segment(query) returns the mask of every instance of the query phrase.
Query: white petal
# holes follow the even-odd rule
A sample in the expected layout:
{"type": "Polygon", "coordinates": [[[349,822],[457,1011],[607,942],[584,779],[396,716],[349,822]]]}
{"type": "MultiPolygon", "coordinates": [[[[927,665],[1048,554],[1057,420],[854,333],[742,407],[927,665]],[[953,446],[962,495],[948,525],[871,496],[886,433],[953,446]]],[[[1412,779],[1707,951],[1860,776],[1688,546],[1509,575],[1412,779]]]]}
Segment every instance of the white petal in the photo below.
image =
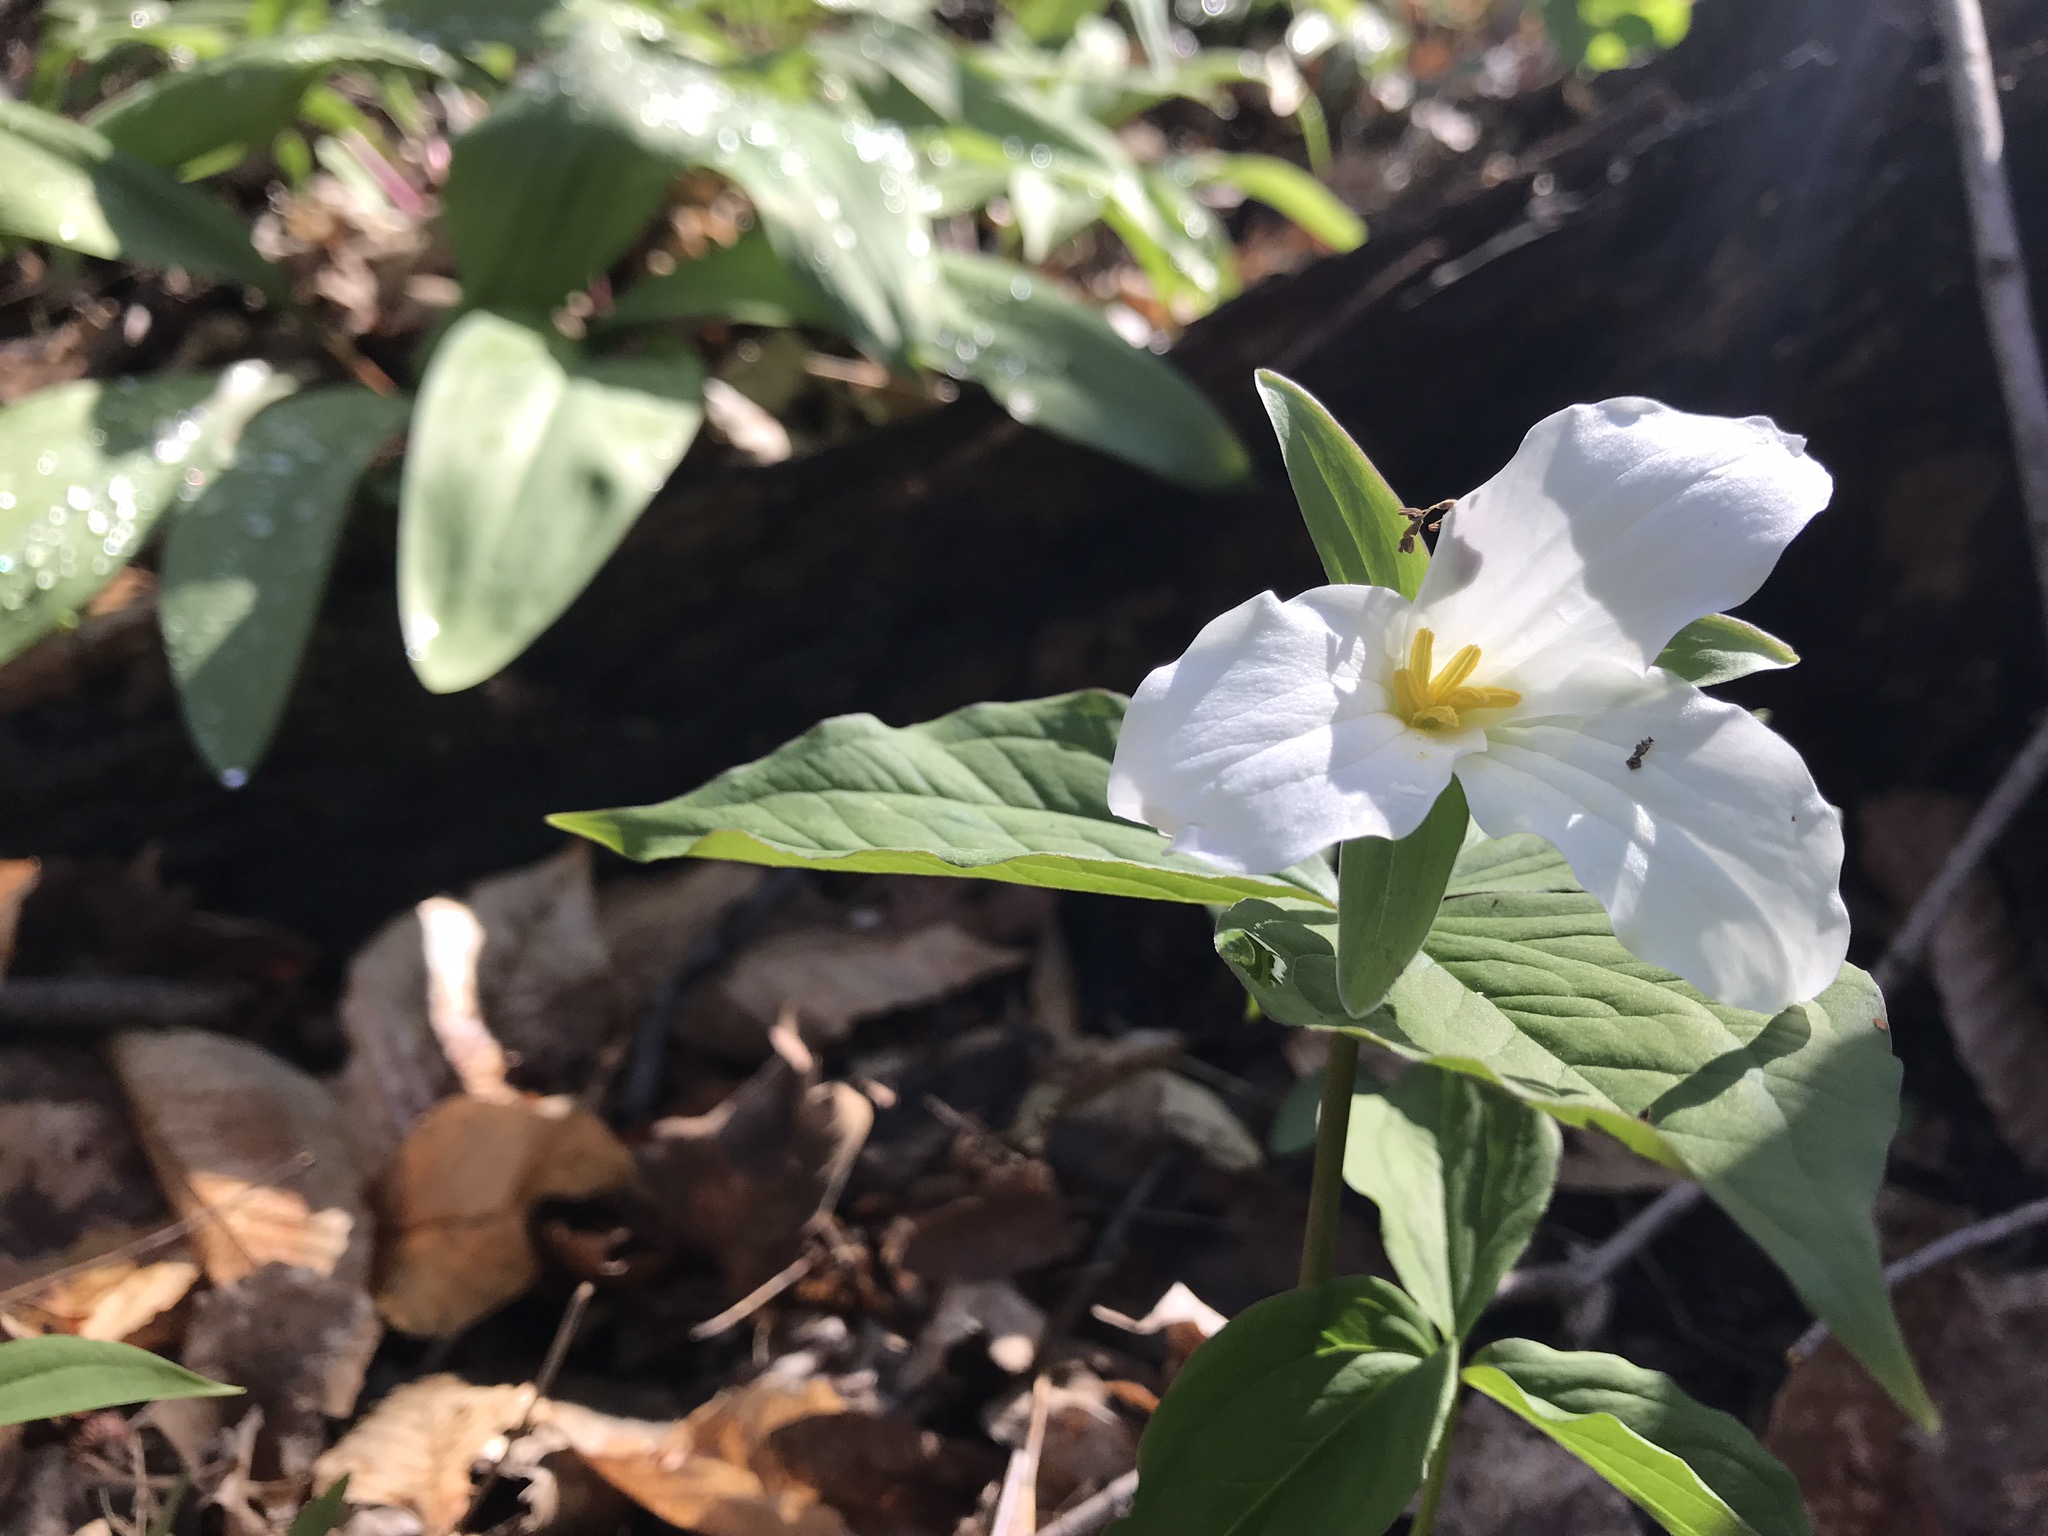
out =
{"type": "Polygon", "coordinates": [[[1154,826],[1174,837],[1173,848],[1241,873],[1271,873],[1354,836],[1404,836],[1415,828],[1448,783],[1455,759],[1485,745],[1479,730],[1431,735],[1411,730],[1389,713],[1383,683],[1396,647],[1406,639],[1408,603],[1391,590],[1360,585],[1318,588],[1283,604],[1267,592],[1210,621],[1179,661],[1153,671],[1134,696],[1122,730],[1109,784],[1109,806],[1117,815],[1154,826]]]}
{"type": "Polygon", "coordinates": [[[1450,512],[1415,606],[1444,647],[1478,644],[1484,657],[1480,680],[1538,693],[1584,661],[1602,659],[1640,672],[1685,623],[1739,604],[1761,586],[1784,547],[1828,502],[1832,483],[1826,471],[1803,453],[1803,439],[1781,432],[1767,420],[1693,415],[1640,398],[1569,407],[1535,425],[1509,464],[1450,512]]]}
{"type": "Polygon", "coordinates": [[[1769,1014],[1831,984],[1846,955],[1850,924],[1838,891],[1843,848],[1840,813],[1823,801],[1797,751],[1747,712],[1665,674],[1654,672],[1614,707],[1583,720],[1519,724],[1493,729],[1485,753],[1463,759],[1457,768],[1477,824],[1490,835],[1535,831],[1558,847],[1583,885],[1606,906],[1618,937],[1637,957],[1678,974],[1712,998],[1769,1014]],[[1637,770],[1626,766],[1636,744],[1651,739],[1637,770]]]}

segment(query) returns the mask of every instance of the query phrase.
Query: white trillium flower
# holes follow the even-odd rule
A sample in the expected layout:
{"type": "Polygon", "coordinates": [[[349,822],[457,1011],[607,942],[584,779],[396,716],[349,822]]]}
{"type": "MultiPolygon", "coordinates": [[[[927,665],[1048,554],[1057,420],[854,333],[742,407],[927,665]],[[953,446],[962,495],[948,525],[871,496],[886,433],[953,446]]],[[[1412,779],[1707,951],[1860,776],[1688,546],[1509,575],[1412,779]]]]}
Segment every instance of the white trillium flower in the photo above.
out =
{"type": "Polygon", "coordinates": [[[1837,889],[1844,848],[1839,813],[1823,800],[1798,752],[1751,715],[1653,664],[1684,625],[1748,599],[1831,493],[1830,475],[1770,421],[1691,415],[1645,399],[1618,399],[1563,410],[1535,425],[1508,466],[1452,508],[1415,601],[1382,586],[1325,585],[1283,603],[1268,591],[1210,621],[1179,661],[1153,671],[1130,702],[1108,789],[1113,812],[1171,834],[1172,848],[1241,874],[1273,873],[1350,838],[1408,836],[1456,776],[1485,834],[1538,833],[1557,847],[1633,953],[1733,1005],[1772,1013],[1831,984],[1846,955],[1850,924],[1837,889]]]}

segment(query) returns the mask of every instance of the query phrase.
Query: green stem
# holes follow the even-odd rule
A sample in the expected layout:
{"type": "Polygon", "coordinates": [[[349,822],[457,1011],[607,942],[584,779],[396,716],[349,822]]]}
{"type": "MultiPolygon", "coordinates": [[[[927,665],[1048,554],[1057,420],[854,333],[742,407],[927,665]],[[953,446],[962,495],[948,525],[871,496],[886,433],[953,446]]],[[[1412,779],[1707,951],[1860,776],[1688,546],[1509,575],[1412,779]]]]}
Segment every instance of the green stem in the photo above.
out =
{"type": "Polygon", "coordinates": [[[1334,1277],[1336,1237],[1343,1185],[1342,1175],[1359,1048],[1357,1037],[1339,1033],[1333,1035],[1320,1104],[1310,1198],[1299,1281],[1305,1287],[1321,1283],[1334,1277]]]}
{"type": "Polygon", "coordinates": [[[1437,1444],[1431,1453],[1417,1514],[1409,1529],[1408,1536],[1431,1536],[1446,1486],[1453,1437],[1461,1401],[1454,1395],[1450,1411],[1446,1418],[1437,1444]]]}

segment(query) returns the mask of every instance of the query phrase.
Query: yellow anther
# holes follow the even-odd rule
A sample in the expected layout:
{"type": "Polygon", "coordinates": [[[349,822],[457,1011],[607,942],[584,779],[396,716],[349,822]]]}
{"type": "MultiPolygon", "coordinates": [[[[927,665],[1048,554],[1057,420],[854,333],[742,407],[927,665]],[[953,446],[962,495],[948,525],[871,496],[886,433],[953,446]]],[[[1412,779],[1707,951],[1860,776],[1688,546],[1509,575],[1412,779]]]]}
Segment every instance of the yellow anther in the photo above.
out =
{"type": "Polygon", "coordinates": [[[1503,708],[1520,703],[1520,693],[1507,688],[1466,685],[1478,666],[1482,654],[1475,644],[1462,647],[1442,670],[1432,675],[1434,636],[1428,628],[1420,628],[1411,643],[1408,665],[1395,671],[1392,682],[1394,712],[1411,726],[1423,730],[1452,730],[1461,727],[1460,713],[1471,710],[1503,708]]]}

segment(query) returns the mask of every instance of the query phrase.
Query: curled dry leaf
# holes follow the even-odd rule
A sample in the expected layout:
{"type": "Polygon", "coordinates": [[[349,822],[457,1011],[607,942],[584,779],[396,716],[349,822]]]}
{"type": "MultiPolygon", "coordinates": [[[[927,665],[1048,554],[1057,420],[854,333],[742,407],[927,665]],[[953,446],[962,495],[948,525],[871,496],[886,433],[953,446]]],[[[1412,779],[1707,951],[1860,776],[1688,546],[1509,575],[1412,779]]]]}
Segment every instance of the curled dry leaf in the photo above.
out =
{"type": "Polygon", "coordinates": [[[295,1265],[358,1287],[367,1284],[372,1244],[368,1206],[332,1097],[318,1081],[249,1042],[200,1031],[119,1034],[108,1051],[134,1114],[135,1124],[167,1198],[180,1216],[192,1221],[191,1242],[209,1279],[229,1285],[268,1263],[295,1265]]]}
{"type": "Polygon", "coordinates": [[[735,907],[753,895],[770,875],[766,868],[736,863],[680,861],[677,866],[655,874],[629,877],[610,882],[598,892],[598,928],[611,959],[612,982],[629,1016],[636,1016],[687,961],[702,953],[735,907]]]}
{"type": "Polygon", "coordinates": [[[131,1342],[157,1342],[158,1319],[181,1300],[200,1273],[137,1139],[119,1083],[96,1054],[52,1047],[0,1050],[0,1308],[24,1328],[131,1342]]]}
{"type": "Polygon", "coordinates": [[[352,960],[340,1012],[351,1055],[339,1086],[363,1166],[374,1175],[383,1172],[408,1133],[430,1107],[462,1085],[493,1098],[513,1057],[523,1082],[580,1088],[617,1018],[608,953],[599,927],[586,843],[540,863],[477,883],[461,903],[438,897],[384,926],[352,960]]]}
{"type": "Polygon", "coordinates": [[[1039,1160],[1019,1159],[983,1170],[980,1188],[931,1209],[894,1222],[884,1247],[890,1264],[930,1282],[1000,1280],[1066,1257],[1079,1245],[1083,1231],[1071,1220],[1050,1168],[1039,1160]]]}
{"type": "MultiPolygon", "coordinates": [[[[1117,1386],[1078,1366],[1068,1366],[1048,1383],[1045,1426],[1037,1479],[1037,1503],[1041,1509],[1056,1510],[1101,1488],[1135,1466],[1141,1425],[1123,1411],[1117,1386]]],[[[999,1445],[1022,1446],[1028,1437],[1033,1401],[1033,1387],[1020,1383],[1005,1397],[997,1400],[984,1417],[989,1434],[999,1445]]]]}
{"type": "MultiPolygon", "coordinates": [[[[1989,867],[1979,869],[1961,888],[1929,942],[1925,958],[1958,1054],[1987,1104],[2003,1141],[2036,1173],[2048,1173],[2048,998],[1989,867]]],[[[1873,879],[1903,910],[1926,888],[1969,820],[1971,807],[1953,796],[1916,793],[1877,797],[1863,805],[1863,859],[1873,879]]]]}
{"type": "Polygon", "coordinates": [[[394,1507],[412,1511],[430,1536],[446,1536],[462,1518],[473,1496],[471,1469],[489,1443],[517,1425],[535,1401],[530,1386],[476,1386],[444,1374],[413,1381],[394,1390],[314,1464],[314,1489],[323,1490],[346,1474],[351,1504],[394,1507]]]}
{"type": "Polygon", "coordinates": [[[719,984],[724,995],[763,1028],[773,1023],[787,1008],[795,1010],[808,1041],[827,1042],[842,1040],[861,1019],[933,1002],[995,975],[1022,967],[1030,956],[1023,950],[991,944],[948,920],[900,932],[811,927],[772,936],[749,948],[726,969],[719,984]]]}
{"type": "Polygon", "coordinates": [[[1229,1319],[1203,1301],[1182,1282],[1176,1281],[1143,1318],[1133,1318],[1097,1304],[1093,1309],[1094,1317],[1107,1324],[1140,1335],[1164,1334],[1169,1352],[1169,1377],[1177,1373],[1200,1344],[1220,1331],[1229,1319]]]}
{"type": "Polygon", "coordinates": [[[1226,1173],[1248,1173],[1263,1166],[1263,1154],[1258,1141],[1216,1092],[1173,1072],[1158,1068],[1143,1071],[1074,1108],[1071,1118],[1138,1144],[1155,1147],[1172,1140],[1187,1144],[1212,1166],[1226,1173]]]}
{"type": "Polygon", "coordinates": [[[457,1332],[529,1289],[540,1273],[529,1227],[535,1206],[549,1199],[581,1199],[631,1188],[638,1177],[632,1156],[600,1119],[564,1098],[499,1101],[452,1098],[432,1108],[408,1136],[383,1186],[390,1239],[375,1303],[386,1321],[403,1333],[433,1337],[457,1332]]]}
{"type": "Polygon", "coordinates": [[[0,976],[4,976],[11,965],[22,906],[38,884],[41,865],[36,859],[0,860],[0,976]]]}
{"type": "MultiPolygon", "coordinates": [[[[196,1299],[183,1350],[183,1364],[201,1374],[243,1387],[263,1418],[254,1453],[255,1475],[262,1479],[304,1477],[327,1442],[327,1420],[350,1416],[382,1332],[369,1297],[360,1287],[303,1269],[273,1263],[196,1299]]],[[[235,1400],[208,1399],[238,1417],[246,1408],[235,1400]]]]}

